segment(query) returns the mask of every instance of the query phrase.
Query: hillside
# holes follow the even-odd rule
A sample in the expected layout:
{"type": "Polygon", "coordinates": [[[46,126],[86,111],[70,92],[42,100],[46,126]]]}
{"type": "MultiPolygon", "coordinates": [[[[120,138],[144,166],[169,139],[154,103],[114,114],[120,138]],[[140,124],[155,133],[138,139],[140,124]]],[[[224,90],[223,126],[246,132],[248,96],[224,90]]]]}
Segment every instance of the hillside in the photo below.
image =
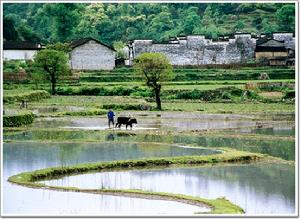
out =
{"type": "Polygon", "coordinates": [[[66,41],[77,38],[88,37],[93,37],[102,41],[107,44],[112,45],[118,41],[126,42],[135,39],[152,39],[159,42],[164,41],[173,36],[192,34],[203,34],[207,37],[212,38],[216,38],[220,35],[225,35],[237,32],[270,33],[278,31],[286,32],[294,32],[295,28],[295,4],[265,3],[191,3],[147,4],[143,3],[129,4],[108,4],[96,3],[90,4],[68,3],[56,4],[34,3],[4,3],[3,11],[4,13],[4,38],[7,40],[19,40],[44,42],[44,43],[61,41],[66,41]]]}

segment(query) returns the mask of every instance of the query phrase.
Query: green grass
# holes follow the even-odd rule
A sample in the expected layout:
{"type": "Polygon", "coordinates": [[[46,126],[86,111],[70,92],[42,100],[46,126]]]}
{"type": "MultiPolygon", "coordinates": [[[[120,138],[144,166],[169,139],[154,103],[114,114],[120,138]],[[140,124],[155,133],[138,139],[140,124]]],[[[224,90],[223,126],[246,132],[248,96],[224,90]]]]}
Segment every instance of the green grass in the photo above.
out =
{"type": "Polygon", "coordinates": [[[164,110],[175,111],[184,111],[189,112],[198,111],[204,113],[233,113],[231,114],[239,113],[243,114],[248,113],[270,112],[274,113],[285,112],[295,112],[295,104],[273,103],[258,103],[260,102],[254,103],[213,103],[206,102],[186,101],[173,101],[171,102],[163,102],[162,106],[164,110]]]}
{"type": "Polygon", "coordinates": [[[49,98],[50,96],[50,95],[47,91],[43,90],[4,90],[3,101],[4,103],[11,102],[19,102],[23,100],[25,100],[29,102],[36,101],[46,98],[49,98]]]}
{"type": "MultiPolygon", "coordinates": [[[[164,111],[183,111],[190,112],[213,113],[255,113],[263,112],[266,113],[295,112],[295,104],[291,103],[284,103],[280,102],[276,103],[248,102],[233,103],[231,102],[206,102],[195,100],[163,100],[162,107],[164,111]]],[[[116,96],[53,96],[47,99],[43,99],[38,102],[34,102],[30,104],[31,106],[38,105],[39,107],[44,106],[44,107],[59,106],[80,106],[84,107],[97,109],[101,109],[103,105],[112,104],[127,105],[149,105],[155,107],[155,102],[148,103],[144,98],[116,96]]],[[[4,105],[8,108],[18,108],[18,104],[11,104],[9,105],[4,105]]]]}
{"type": "MultiPolygon", "coordinates": [[[[187,195],[177,194],[162,192],[155,192],[145,191],[133,189],[83,189],[71,187],[47,186],[47,188],[55,190],[80,192],[98,194],[102,194],[122,196],[128,197],[139,198],[153,199],[182,202],[184,203],[191,204],[199,206],[205,206],[211,208],[211,211],[203,214],[243,214],[244,210],[240,207],[232,203],[228,200],[224,198],[210,199],[206,199],[198,197],[187,195]]],[[[201,212],[195,212],[195,214],[201,214],[201,212]]]]}

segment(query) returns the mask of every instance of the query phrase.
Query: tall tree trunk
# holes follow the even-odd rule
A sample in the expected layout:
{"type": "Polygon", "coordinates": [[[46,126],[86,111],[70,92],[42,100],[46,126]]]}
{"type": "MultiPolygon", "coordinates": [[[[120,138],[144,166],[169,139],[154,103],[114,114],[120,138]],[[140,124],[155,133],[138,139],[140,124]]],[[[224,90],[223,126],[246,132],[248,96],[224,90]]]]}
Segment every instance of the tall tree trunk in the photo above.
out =
{"type": "Polygon", "coordinates": [[[54,79],[51,80],[52,90],[52,95],[55,95],[56,93],[56,88],[55,90],[56,86],[56,80],[54,79]]]}
{"type": "Polygon", "coordinates": [[[160,91],[160,89],[155,89],[154,92],[155,90],[156,102],[158,111],[159,110],[163,109],[161,107],[160,91]]]}

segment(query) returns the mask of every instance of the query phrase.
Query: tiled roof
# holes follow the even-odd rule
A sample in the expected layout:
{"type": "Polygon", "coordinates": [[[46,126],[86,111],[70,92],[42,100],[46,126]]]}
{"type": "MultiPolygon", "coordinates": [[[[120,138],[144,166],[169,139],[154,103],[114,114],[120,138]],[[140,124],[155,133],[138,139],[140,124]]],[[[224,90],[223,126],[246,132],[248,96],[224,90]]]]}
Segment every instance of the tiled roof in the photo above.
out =
{"type": "Polygon", "coordinates": [[[3,49],[6,50],[39,50],[43,48],[44,48],[42,44],[29,42],[22,41],[18,42],[10,41],[4,41],[3,44],[3,49]]]}
{"type": "Polygon", "coordinates": [[[267,44],[271,44],[269,45],[268,46],[272,45],[271,46],[277,47],[280,46],[284,46],[284,41],[281,41],[265,37],[261,38],[260,38],[256,41],[256,45],[259,46],[264,46],[261,44],[269,43],[267,44]]]}
{"type": "Polygon", "coordinates": [[[105,44],[104,44],[98,40],[97,40],[93,38],[81,38],[83,39],[79,39],[71,41],[70,45],[72,49],[73,49],[88,42],[92,40],[95,41],[100,44],[114,51],[115,51],[115,49],[105,44]]]}

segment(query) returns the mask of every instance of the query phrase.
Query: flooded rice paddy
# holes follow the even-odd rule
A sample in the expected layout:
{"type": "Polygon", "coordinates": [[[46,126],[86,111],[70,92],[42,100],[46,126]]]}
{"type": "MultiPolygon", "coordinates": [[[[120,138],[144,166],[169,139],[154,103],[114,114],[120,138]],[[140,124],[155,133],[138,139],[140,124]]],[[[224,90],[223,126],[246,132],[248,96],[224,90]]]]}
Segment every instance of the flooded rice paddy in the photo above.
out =
{"type": "MultiPolygon", "coordinates": [[[[7,182],[8,177],[22,172],[56,166],[64,166],[89,162],[190,155],[197,155],[201,156],[222,153],[222,148],[228,148],[266,154],[291,161],[295,160],[295,126],[292,120],[294,115],[284,115],[282,120],[277,116],[269,116],[273,119],[259,118],[255,115],[217,115],[190,113],[141,113],[135,114],[139,124],[131,130],[107,129],[107,120],[105,116],[91,117],[78,117],[40,118],[24,130],[4,132],[3,164],[3,214],[10,215],[115,215],[117,211],[119,215],[191,215],[197,212],[207,212],[211,209],[170,201],[152,200],[105,195],[100,195],[69,192],[63,192],[28,188],[7,182]]],[[[140,189],[159,192],[169,192],[211,198],[225,197],[232,202],[242,207],[248,215],[264,215],[277,214],[290,215],[295,212],[295,170],[294,165],[279,163],[254,163],[252,164],[223,165],[200,167],[182,167],[146,170],[136,170],[113,172],[104,172],[73,176],[68,176],[61,179],[46,181],[50,185],[74,186],[85,188],[105,188],[140,189]]]]}
{"type": "MultiPolygon", "coordinates": [[[[282,124],[282,121],[269,121],[259,122],[255,121],[255,117],[245,116],[237,116],[211,115],[202,116],[188,115],[184,115],[178,114],[174,116],[164,115],[159,114],[148,116],[138,114],[134,116],[137,118],[138,124],[134,126],[133,130],[143,130],[152,129],[161,130],[176,131],[207,130],[226,130],[230,129],[247,130],[247,128],[260,126],[261,124],[268,127],[275,124],[282,124]]],[[[60,128],[84,130],[104,130],[108,129],[106,116],[99,116],[97,117],[81,117],[83,118],[76,117],[72,118],[66,117],[52,118],[48,118],[38,119],[32,126],[36,127],[51,128],[60,128]]],[[[124,130],[125,126],[120,127],[124,130]]],[[[125,116],[129,116],[127,115],[123,114],[125,116]]]]}
{"type": "Polygon", "coordinates": [[[280,213],[293,213],[295,210],[295,190],[294,186],[295,176],[294,169],[291,165],[277,164],[260,164],[242,165],[207,167],[196,167],[153,170],[140,170],[120,172],[111,172],[95,173],[65,177],[61,179],[45,181],[46,185],[75,187],[89,189],[97,188],[116,189],[140,189],[149,191],[177,193],[213,199],[223,196],[240,206],[249,214],[280,213]]]}

